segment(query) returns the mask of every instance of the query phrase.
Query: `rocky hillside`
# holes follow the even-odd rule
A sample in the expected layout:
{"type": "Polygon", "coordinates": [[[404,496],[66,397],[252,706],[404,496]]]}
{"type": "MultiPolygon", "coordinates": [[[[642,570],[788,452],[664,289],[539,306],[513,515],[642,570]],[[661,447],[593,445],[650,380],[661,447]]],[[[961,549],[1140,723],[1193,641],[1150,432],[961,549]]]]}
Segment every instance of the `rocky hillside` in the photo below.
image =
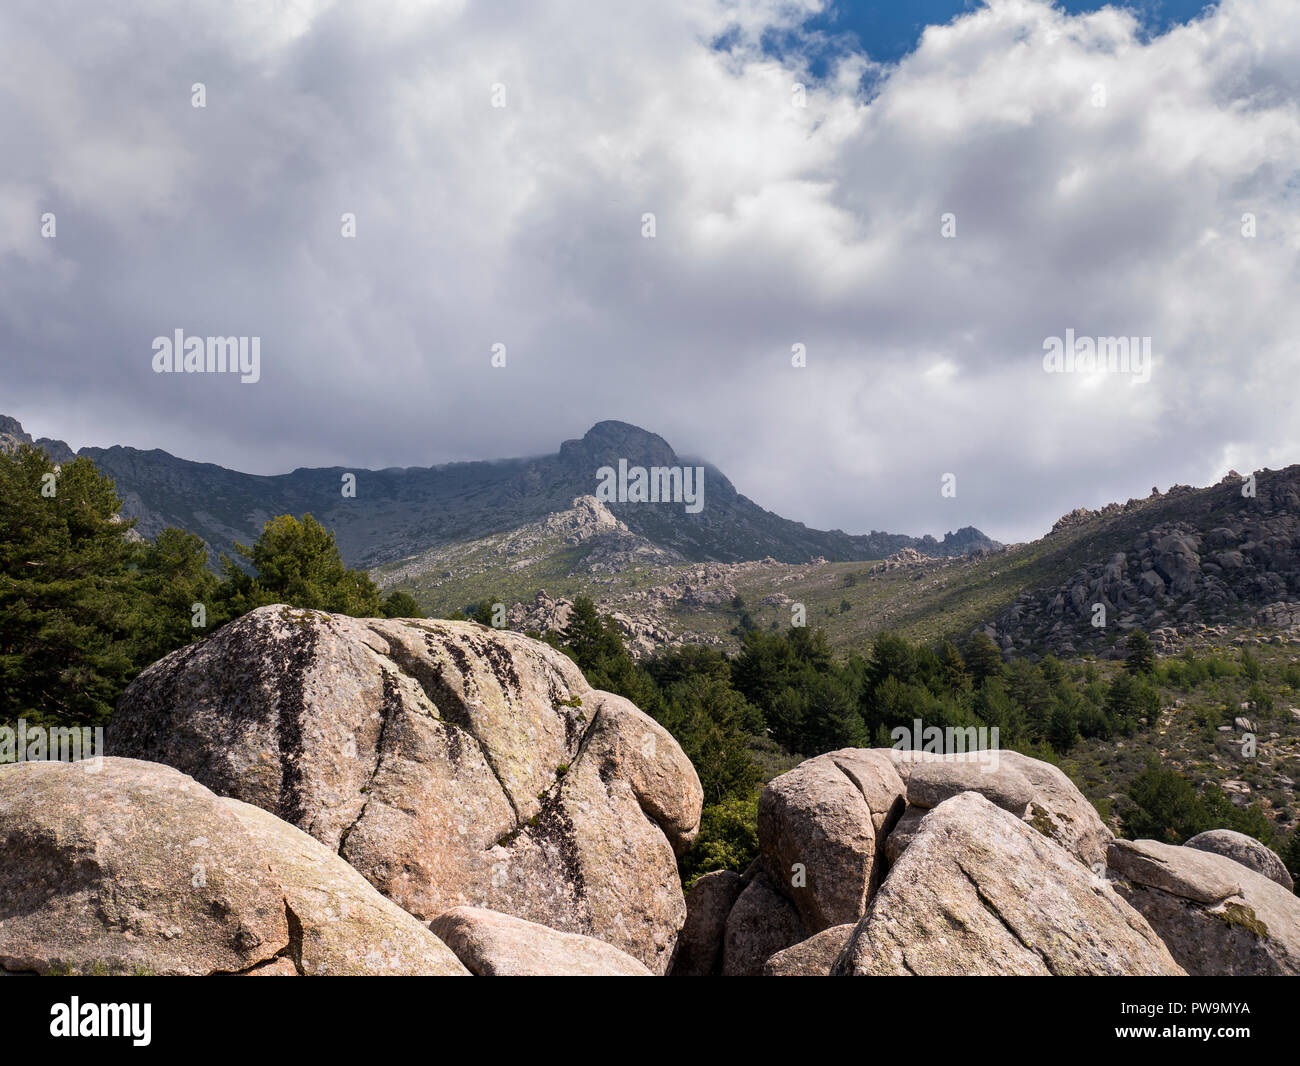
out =
{"type": "MultiPolygon", "coordinates": [[[[335,532],[344,560],[351,566],[372,567],[453,543],[511,531],[569,509],[574,499],[595,492],[597,469],[624,460],[631,466],[705,466],[705,507],[697,514],[687,514],[681,504],[611,503],[609,509],[632,532],[660,550],[693,561],[774,559],[800,563],[812,558],[877,559],[909,546],[933,555],[958,555],[996,543],[968,526],[941,539],[874,532],[862,535],[816,530],[766,511],[739,493],[717,468],[678,456],[663,438],[623,422],[601,421],[580,439],[563,442],[557,454],[542,457],[377,470],[333,468],[301,469],[283,475],[257,476],[181,459],[159,450],[145,451],[120,446],[80,450],[116,481],[126,516],[139,518],[139,532],[150,538],[170,524],[200,534],[215,551],[231,553],[235,540],[250,544],[270,516],[310,512],[335,532]],[[356,498],[343,498],[340,487],[344,473],[356,474],[356,498]]],[[[0,418],[0,445],[29,439],[15,420],[0,418]]],[[[41,441],[55,455],[72,457],[65,443],[41,441]]]]}
{"type": "Polygon", "coordinates": [[[111,725],[110,756],[92,764],[21,762],[0,767],[0,973],[296,976],[338,974],[539,975],[1300,975],[1300,903],[1277,856],[1241,833],[1208,832],[1181,847],[1114,839],[1095,811],[1057,767],[1009,751],[947,756],[889,749],[846,749],[815,757],[772,780],[758,800],[758,856],[748,870],[707,873],[684,898],[675,859],[696,837],[703,799],[697,775],[672,737],[628,701],[591,689],[568,660],[545,644],[471,623],[361,619],[269,606],[158,662],[130,687],[111,725]]]}
{"type": "Polygon", "coordinates": [[[1143,628],[1167,651],[1198,637],[1223,637],[1233,627],[1264,629],[1281,639],[1300,638],[1300,465],[1277,471],[1262,470],[1248,479],[1232,472],[1218,485],[1203,489],[1178,486],[1135,507],[1113,507],[1099,513],[1075,512],[1065,517],[1047,538],[1085,539],[1092,558],[1049,585],[1026,589],[993,620],[990,631],[1006,649],[1049,649],[1063,655],[1102,649],[1133,628],[1143,628]]]}
{"type": "Polygon", "coordinates": [[[961,639],[983,628],[1007,651],[1112,657],[1123,654],[1125,632],[1144,627],[1167,653],[1189,644],[1300,640],[1300,466],[1254,474],[1254,496],[1241,494],[1251,483],[1234,473],[1206,489],[1181,486],[1096,511],[1074,510],[1038,541],[950,557],[929,555],[909,546],[870,564],[819,558],[791,564],[772,557],[736,562],[693,562],[642,537],[605,506],[588,497],[547,518],[503,534],[457,542],[372,571],[380,586],[408,591],[431,613],[444,613],[486,600],[503,602],[511,627],[545,630],[561,624],[574,597],[587,594],[618,621],[634,653],[642,655],[669,644],[696,643],[734,649],[742,617],[761,628],[786,628],[801,605],[807,624],[823,627],[836,650],[859,651],[881,630],[892,629],[914,640],[961,639]]]}

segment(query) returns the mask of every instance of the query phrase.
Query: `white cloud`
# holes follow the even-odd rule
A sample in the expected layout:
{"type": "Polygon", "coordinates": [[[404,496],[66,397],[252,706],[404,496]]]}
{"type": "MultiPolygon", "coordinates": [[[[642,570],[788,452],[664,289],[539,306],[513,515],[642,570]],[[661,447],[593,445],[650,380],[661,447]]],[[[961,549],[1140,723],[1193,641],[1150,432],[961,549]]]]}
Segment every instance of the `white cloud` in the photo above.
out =
{"type": "Polygon", "coordinates": [[[1064,511],[1224,472],[1300,459],[1295,337],[1300,336],[1300,26],[1285,0],[1227,0],[1199,21],[1146,41],[1132,15],[1113,9],[1073,18],[1034,0],[1002,0],[926,32],[914,52],[888,70],[849,55],[819,83],[796,58],[779,62],[756,47],[764,26],[798,23],[792,4],[662,0],[635,4],[285,4],[100,5],[76,23],[40,4],[0,12],[0,220],[0,410],[73,443],[129,443],[262,472],[338,462],[381,466],[547,451],[604,417],[631,420],[720,465],[758,503],[814,525],[922,533],[973,523],[1004,539],[1037,535],[1064,511]],[[150,339],[180,326],[190,332],[262,335],[264,376],[258,386],[150,373],[150,339]],[[1071,329],[1093,336],[1151,336],[1156,364],[1148,385],[1042,373],[1042,339],[1071,329]],[[60,217],[55,242],[35,238],[44,209],[60,217]],[[958,473],[957,499],[939,497],[941,473],[958,473]],[[356,212],[358,239],[338,236],[342,212],[356,212]],[[495,341],[510,351],[505,371],[488,366],[495,341]],[[207,85],[208,108],[189,107],[193,82],[207,85]],[[794,342],[807,345],[808,367],[789,366],[794,342]],[[656,214],[657,237],[640,237],[642,213],[656,214]],[[508,107],[490,107],[492,84],[505,84],[508,107]],[[956,214],[957,237],[940,236],[943,213],[956,214]],[[807,108],[792,106],[793,83],[807,84],[807,108]],[[728,53],[709,46],[736,22],[728,53]],[[1257,237],[1241,236],[1243,214],[1257,218],[1257,237]]]}

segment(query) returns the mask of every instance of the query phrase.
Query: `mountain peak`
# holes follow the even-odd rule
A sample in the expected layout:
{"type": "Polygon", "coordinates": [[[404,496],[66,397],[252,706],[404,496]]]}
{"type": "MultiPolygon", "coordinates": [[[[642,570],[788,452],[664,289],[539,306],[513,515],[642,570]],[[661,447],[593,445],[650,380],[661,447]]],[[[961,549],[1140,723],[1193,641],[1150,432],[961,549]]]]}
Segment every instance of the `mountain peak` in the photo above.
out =
{"type": "Polygon", "coordinates": [[[586,465],[595,464],[590,471],[593,475],[596,467],[616,464],[620,458],[634,465],[677,465],[679,460],[672,447],[660,436],[631,424],[615,420],[604,420],[593,425],[581,439],[565,441],[561,446],[560,455],[565,460],[586,465]]]}
{"type": "Polygon", "coordinates": [[[75,454],[65,442],[48,438],[41,438],[34,441],[16,418],[0,414],[0,451],[9,451],[17,449],[21,444],[32,444],[44,450],[52,461],[58,464],[63,464],[74,458],[75,454]]]}

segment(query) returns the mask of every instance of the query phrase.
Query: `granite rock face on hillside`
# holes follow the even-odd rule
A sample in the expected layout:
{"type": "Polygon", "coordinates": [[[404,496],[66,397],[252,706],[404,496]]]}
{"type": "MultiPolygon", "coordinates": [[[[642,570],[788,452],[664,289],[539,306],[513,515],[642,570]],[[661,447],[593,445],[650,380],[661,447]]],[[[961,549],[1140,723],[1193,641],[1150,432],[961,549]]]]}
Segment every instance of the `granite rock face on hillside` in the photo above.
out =
{"type": "MultiPolygon", "coordinates": [[[[1185,637],[1229,623],[1252,624],[1286,632],[1300,640],[1300,466],[1276,471],[1255,472],[1252,496],[1246,478],[1231,474],[1218,485],[1203,489],[1176,487],[1163,496],[1076,517],[1053,533],[1089,523],[1095,538],[1106,537],[1110,547],[1058,584],[1026,591],[993,621],[988,631],[1006,649],[1046,648],[1066,655],[1087,648],[1106,655],[1123,655],[1124,645],[1107,646],[1107,636],[1139,627],[1147,630],[1158,648],[1175,648],[1185,637]],[[1099,607],[1105,609],[1105,628],[1091,624],[1099,607]]],[[[1041,543],[1050,548],[1052,534],[1041,543]]]]}

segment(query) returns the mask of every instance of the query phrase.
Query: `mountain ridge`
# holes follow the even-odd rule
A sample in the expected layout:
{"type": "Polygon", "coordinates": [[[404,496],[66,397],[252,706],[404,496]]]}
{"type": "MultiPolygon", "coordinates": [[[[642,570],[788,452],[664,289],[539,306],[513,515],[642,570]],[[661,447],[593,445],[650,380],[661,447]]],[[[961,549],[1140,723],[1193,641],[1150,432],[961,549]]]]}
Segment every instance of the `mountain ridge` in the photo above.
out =
{"type": "MultiPolygon", "coordinates": [[[[883,558],[909,546],[928,555],[954,556],[1001,546],[970,525],[946,534],[944,538],[875,532],[860,534],[818,530],[764,509],[739,492],[717,467],[699,460],[683,460],[661,436],[627,423],[609,420],[596,423],[583,437],[564,441],[553,455],[377,469],[303,466],[285,474],[257,475],[177,457],[160,449],[142,450],[122,445],[82,448],[74,454],[88,457],[116,482],[126,516],[138,519],[138,532],[151,538],[170,524],[199,534],[217,557],[255,539],[266,520],[280,513],[311,513],[334,531],[347,565],[369,567],[390,563],[451,542],[507,531],[570,508],[574,499],[594,492],[597,469],[620,461],[647,467],[701,466],[705,472],[705,508],[698,514],[685,514],[681,507],[611,501],[609,510],[635,534],[692,562],[738,562],[769,558],[800,563],[821,557],[857,561],[883,558]],[[356,475],[357,497],[345,499],[340,490],[343,474],[356,475]]],[[[67,461],[74,453],[63,441],[32,441],[15,419],[0,416],[0,445],[39,444],[57,461],[67,461]]]]}

